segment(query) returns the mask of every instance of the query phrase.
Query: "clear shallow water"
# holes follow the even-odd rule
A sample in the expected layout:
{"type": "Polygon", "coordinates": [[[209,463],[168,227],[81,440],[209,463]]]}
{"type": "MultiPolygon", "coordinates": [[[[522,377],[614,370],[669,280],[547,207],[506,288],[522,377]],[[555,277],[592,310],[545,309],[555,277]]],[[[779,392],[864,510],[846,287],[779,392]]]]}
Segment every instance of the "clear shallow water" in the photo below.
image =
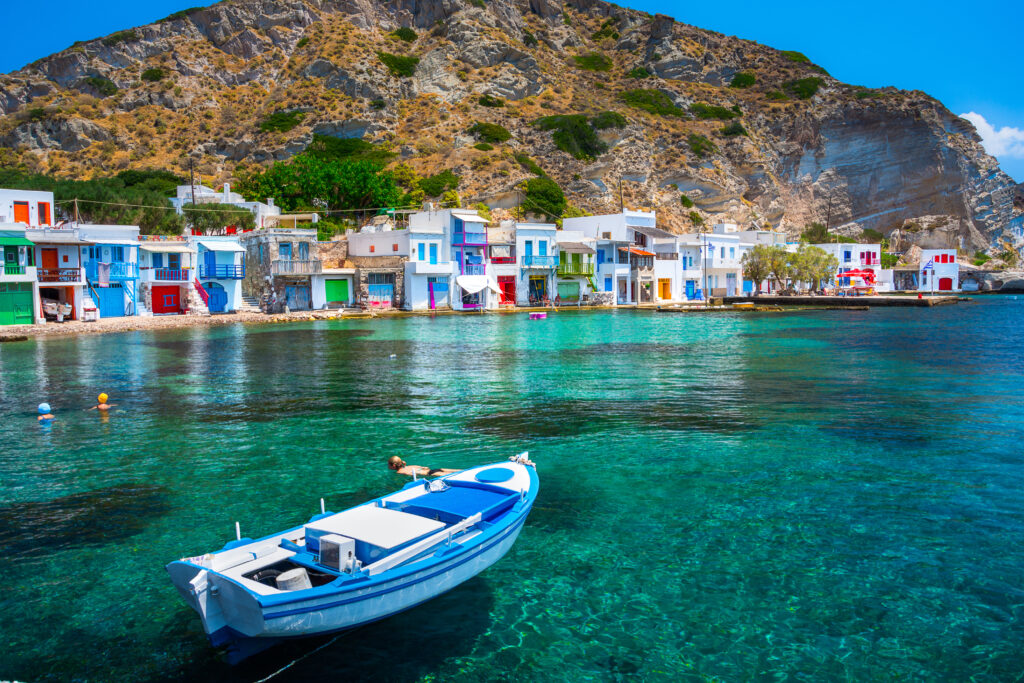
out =
{"type": "Polygon", "coordinates": [[[329,639],[284,645],[231,670],[209,649],[195,615],[179,600],[162,567],[171,559],[216,548],[233,537],[235,519],[254,538],[301,522],[317,511],[321,495],[338,510],[403,484],[383,463],[392,452],[430,466],[469,466],[528,449],[538,463],[542,494],[516,545],[499,565],[427,605],[345,636],[274,680],[613,680],[637,676],[652,680],[790,678],[1007,680],[1024,675],[1024,346],[1024,300],[987,298],[982,303],[928,310],[696,316],[622,312],[563,314],[532,323],[523,316],[450,317],[185,330],[0,345],[0,545],[4,559],[0,597],[0,677],[27,680],[257,680],[329,639]],[[84,410],[101,389],[119,406],[109,419],[84,410]],[[32,406],[50,400],[60,420],[40,429],[32,406]]]}

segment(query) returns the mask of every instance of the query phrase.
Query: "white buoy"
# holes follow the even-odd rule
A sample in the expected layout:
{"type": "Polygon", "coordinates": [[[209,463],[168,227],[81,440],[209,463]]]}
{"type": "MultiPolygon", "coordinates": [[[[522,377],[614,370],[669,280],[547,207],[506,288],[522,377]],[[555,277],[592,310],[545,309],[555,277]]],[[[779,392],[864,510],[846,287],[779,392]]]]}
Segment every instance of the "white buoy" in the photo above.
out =
{"type": "Polygon", "coordinates": [[[324,498],[321,498],[320,500],[321,514],[325,514],[325,503],[324,498]]]}
{"type": "Polygon", "coordinates": [[[397,358],[397,354],[390,354],[389,359],[395,359],[397,358]]]}
{"type": "Polygon", "coordinates": [[[241,540],[240,526],[239,522],[235,521],[236,533],[236,540],[241,540]]]}

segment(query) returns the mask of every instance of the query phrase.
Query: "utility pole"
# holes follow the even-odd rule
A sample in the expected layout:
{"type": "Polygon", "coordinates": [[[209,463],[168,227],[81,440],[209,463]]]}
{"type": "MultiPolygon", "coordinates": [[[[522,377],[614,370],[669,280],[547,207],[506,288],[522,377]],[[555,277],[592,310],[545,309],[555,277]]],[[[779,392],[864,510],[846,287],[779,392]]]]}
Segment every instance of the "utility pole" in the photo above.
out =
{"type": "Polygon", "coordinates": [[[190,179],[191,201],[192,206],[195,206],[195,186],[194,173],[193,160],[190,156],[189,161],[190,179]]]}
{"type": "Polygon", "coordinates": [[[77,224],[79,221],[78,197],[74,198],[74,222],[77,224]]]}
{"type": "Polygon", "coordinates": [[[622,180],[621,175],[618,179],[618,187],[620,203],[620,213],[624,213],[624,202],[622,188],[622,180]]]}
{"type": "Polygon", "coordinates": [[[833,195],[831,192],[829,195],[829,199],[827,213],[826,223],[825,227],[826,231],[826,239],[828,238],[830,223],[830,218],[832,205],[833,195]]]}

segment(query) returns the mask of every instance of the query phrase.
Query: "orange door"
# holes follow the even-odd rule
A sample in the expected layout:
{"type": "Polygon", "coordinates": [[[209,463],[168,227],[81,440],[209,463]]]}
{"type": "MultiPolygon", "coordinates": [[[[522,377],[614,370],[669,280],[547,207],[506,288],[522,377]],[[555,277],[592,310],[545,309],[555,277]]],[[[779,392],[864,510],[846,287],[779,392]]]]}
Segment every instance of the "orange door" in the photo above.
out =
{"type": "Polygon", "coordinates": [[[40,202],[38,204],[38,217],[40,226],[50,225],[50,203],[40,202]]]}
{"type": "Polygon", "coordinates": [[[41,250],[41,267],[44,269],[56,269],[59,267],[58,262],[58,250],[54,248],[45,248],[41,250]]]}
{"type": "Polygon", "coordinates": [[[29,206],[28,202],[14,202],[14,222],[19,223],[23,223],[27,225],[30,223],[29,212],[29,206]]]}

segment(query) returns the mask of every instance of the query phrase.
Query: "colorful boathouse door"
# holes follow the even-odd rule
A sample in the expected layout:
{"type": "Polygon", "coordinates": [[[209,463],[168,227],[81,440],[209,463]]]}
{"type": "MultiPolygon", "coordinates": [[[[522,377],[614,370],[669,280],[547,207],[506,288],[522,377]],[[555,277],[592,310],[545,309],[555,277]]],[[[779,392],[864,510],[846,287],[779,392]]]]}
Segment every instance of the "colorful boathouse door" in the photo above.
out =
{"type": "Polygon", "coordinates": [[[211,313],[222,313],[226,311],[227,299],[227,293],[223,286],[217,283],[212,282],[205,285],[208,296],[207,306],[211,313]]]}
{"type": "Polygon", "coordinates": [[[950,291],[953,289],[952,278],[939,278],[939,285],[938,287],[939,291],[950,291]]]}
{"type": "Polygon", "coordinates": [[[687,299],[695,299],[696,283],[692,280],[688,280],[686,283],[686,295],[687,299]]]}
{"type": "Polygon", "coordinates": [[[178,285],[172,286],[154,286],[152,289],[152,310],[153,314],[176,314],[181,312],[180,307],[180,289],[178,285]]]}
{"type": "Polygon", "coordinates": [[[99,287],[93,290],[98,298],[97,304],[101,318],[118,317],[125,317],[125,309],[124,294],[120,285],[111,284],[109,287],[99,287]]]}

